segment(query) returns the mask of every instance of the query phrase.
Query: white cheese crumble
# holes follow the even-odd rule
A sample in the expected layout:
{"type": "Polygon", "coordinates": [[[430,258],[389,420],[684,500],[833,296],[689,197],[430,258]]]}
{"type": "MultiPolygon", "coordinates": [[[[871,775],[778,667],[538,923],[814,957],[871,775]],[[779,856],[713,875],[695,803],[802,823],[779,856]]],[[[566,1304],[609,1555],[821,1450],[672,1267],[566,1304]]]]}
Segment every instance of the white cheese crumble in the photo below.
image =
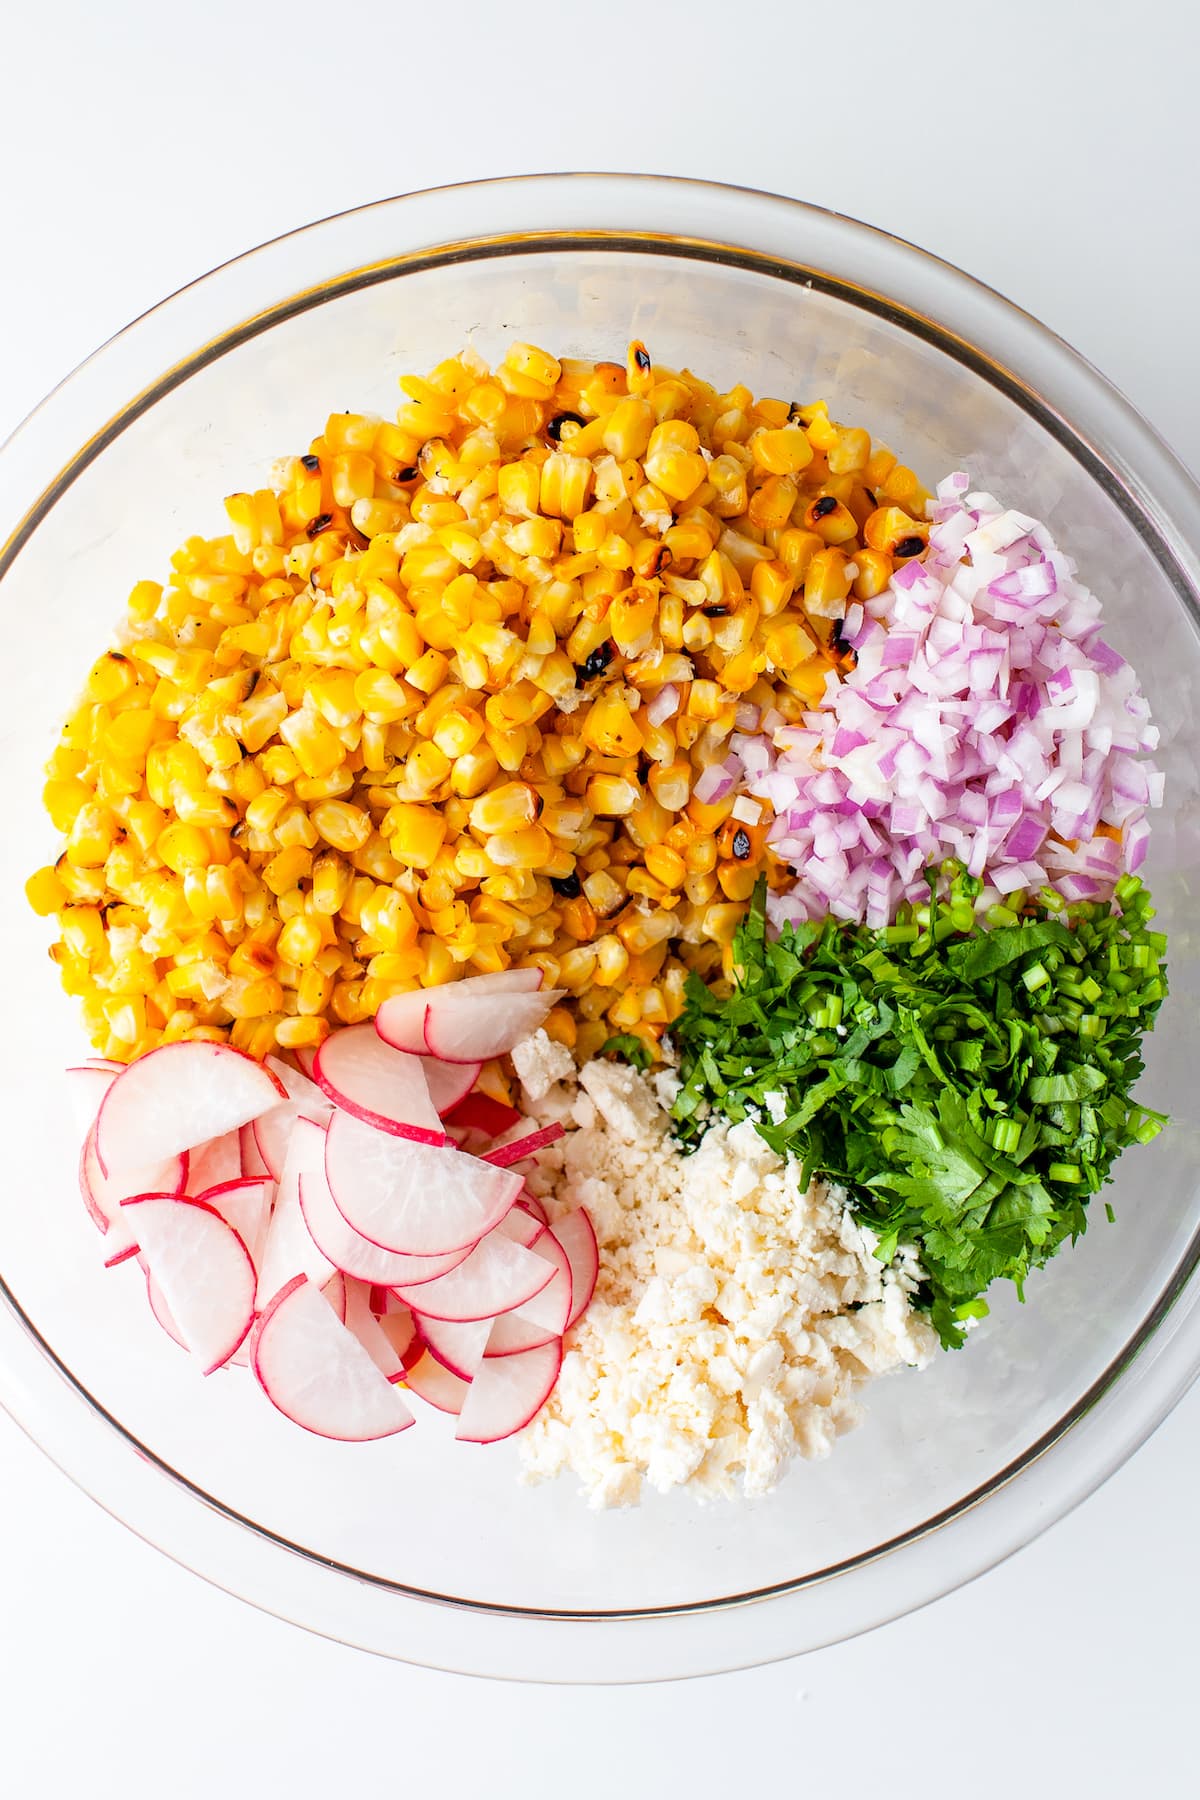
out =
{"type": "Polygon", "coordinates": [[[909,1301],[921,1273],[911,1250],[887,1268],[874,1258],[874,1236],[854,1222],[841,1191],[816,1183],[802,1189],[795,1160],[781,1161],[751,1125],[714,1124],[693,1156],[682,1156],[670,1138],[665,1111],[679,1084],[670,1070],[649,1078],[622,1064],[596,1061],[546,1087],[547,1052],[536,1039],[513,1056],[534,1077],[525,1090],[530,1112],[565,1123],[567,1136],[541,1154],[529,1183],[555,1217],[584,1204],[592,1217],[601,1250],[600,1276],[590,1308],[570,1334],[557,1389],[520,1441],[525,1480],[536,1481],[570,1471],[596,1508],[636,1503],[645,1482],[660,1492],[685,1484],[697,1498],[768,1493],[794,1458],[827,1456],[837,1436],[860,1421],[857,1394],[869,1377],[905,1365],[925,1366],[937,1346],[936,1334],[909,1301]]]}

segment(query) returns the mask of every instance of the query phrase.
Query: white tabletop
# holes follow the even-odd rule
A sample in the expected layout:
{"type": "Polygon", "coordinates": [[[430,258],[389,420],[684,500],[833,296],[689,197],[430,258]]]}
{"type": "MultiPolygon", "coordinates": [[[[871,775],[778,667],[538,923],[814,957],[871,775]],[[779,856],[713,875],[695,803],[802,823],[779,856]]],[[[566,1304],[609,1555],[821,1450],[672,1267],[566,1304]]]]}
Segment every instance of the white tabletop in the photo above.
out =
{"type": "MultiPolygon", "coordinates": [[[[655,7],[646,0],[518,8],[462,0],[452,9],[217,0],[179,8],[138,0],[35,6],[6,12],[0,158],[5,180],[0,328],[0,436],[95,344],[171,289],[267,236],[385,193],[488,174],[581,166],[687,174],[794,193],[883,226],[957,262],[1045,320],[1098,364],[1200,470],[1195,311],[1200,274],[1193,187],[1200,149],[1194,89],[1200,17],[1184,0],[1080,8],[1060,0],[1004,0],[984,26],[976,8],[906,10],[893,4],[655,7]]],[[[550,1689],[473,1682],[384,1663],[298,1632],[227,1598],[141,1544],[76,1490],[0,1415],[0,1748],[7,1792],[23,1796],[325,1795],[361,1777],[433,1796],[716,1792],[876,1779],[900,1800],[949,1788],[974,1795],[1141,1792],[1190,1768],[1197,1655],[1187,1603],[1200,1577],[1195,1505],[1200,1396],[1195,1390],[1149,1444],[1094,1498],[1008,1564],[926,1611],[855,1642],[769,1669],[652,1689],[550,1689]]]]}

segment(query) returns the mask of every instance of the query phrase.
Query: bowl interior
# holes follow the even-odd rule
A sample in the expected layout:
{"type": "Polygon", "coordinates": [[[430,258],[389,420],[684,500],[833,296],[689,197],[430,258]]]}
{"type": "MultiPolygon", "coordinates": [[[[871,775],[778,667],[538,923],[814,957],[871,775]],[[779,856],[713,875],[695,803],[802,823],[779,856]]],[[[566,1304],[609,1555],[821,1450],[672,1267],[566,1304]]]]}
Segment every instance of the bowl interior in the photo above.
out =
{"type": "Polygon", "coordinates": [[[47,1345],[111,1418],[214,1501],[317,1558],[418,1591],[497,1606],[595,1613],[688,1605],[790,1584],[875,1553],[992,1485],[1083,1404],[1170,1290],[1198,1224],[1196,1079],[1188,1059],[1198,987],[1195,924],[1198,735],[1189,704],[1200,675],[1196,628],[1165,550],[1113,483],[1102,481],[1063,431],[933,333],[850,291],[803,282],[778,269],[630,244],[427,259],[302,303],[267,328],[209,349],[84,467],[31,536],[2,583],[8,645],[0,746],[10,827],[0,840],[0,883],[10,944],[0,1094],[14,1159],[0,1216],[0,1278],[47,1345]],[[866,426],[930,480],[958,466],[1011,503],[1047,519],[1107,608],[1110,641],[1136,663],[1163,731],[1168,800],[1154,837],[1148,873],[1171,937],[1172,997],[1151,1046],[1143,1097],[1175,1115],[1171,1131],[1120,1166],[1111,1226],[1097,1204],[1087,1239],[1030,1283],[1026,1305],[1005,1293],[966,1351],[873,1387],[865,1421],[828,1462],[798,1466],[775,1495],[750,1505],[653,1496],[635,1513],[590,1514],[568,1481],[532,1490],[518,1485],[516,1450],[455,1446],[445,1421],[422,1414],[417,1430],[381,1444],[346,1448],[305,1436],[274,1413],[242,1371],[203,1380],[163,1336],[143,1302],[136,1264],[108,1272],[76,1194],[73,1145],[60,1070],[86,1047],[44,951],[52,934],[20,904],[20,882],[55,846],[39,808],[40,770],[66,708],[137,577],[162,577],[170,553],[187,535],[225,530],[222,495],[262,483],[275,456],[301,449],[333,409],[393,411],[398,374],[428,367],[469,340],[492,359],[516,336],[567,354],[620,358],[630,336],[645,338],[657,360],[788,398],[826,397],[835,416],[866,426]]]}

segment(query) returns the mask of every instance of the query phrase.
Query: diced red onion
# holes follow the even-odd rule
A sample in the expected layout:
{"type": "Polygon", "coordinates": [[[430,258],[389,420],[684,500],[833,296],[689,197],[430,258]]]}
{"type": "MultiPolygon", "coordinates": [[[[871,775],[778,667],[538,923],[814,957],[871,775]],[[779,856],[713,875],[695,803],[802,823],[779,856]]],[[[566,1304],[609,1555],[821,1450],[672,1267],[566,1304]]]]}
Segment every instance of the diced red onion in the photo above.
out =
{"type": "Polygon", "coordinates": [[[676,685],[669,683],[661,687],[647,706],[647,718],[651,726],[658,728],[676,712],[680,703],[679,689],[676,685]]]}

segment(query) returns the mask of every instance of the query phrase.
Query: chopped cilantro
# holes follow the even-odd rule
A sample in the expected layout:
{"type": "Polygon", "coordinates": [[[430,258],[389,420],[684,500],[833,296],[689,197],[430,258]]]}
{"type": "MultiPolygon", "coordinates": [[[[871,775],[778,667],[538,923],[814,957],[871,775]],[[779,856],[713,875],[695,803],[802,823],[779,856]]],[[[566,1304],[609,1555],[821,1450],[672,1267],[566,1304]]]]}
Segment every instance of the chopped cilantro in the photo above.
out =
{"type": "Polygon", "coordinates": [[[1129,1098],[1143,1065],[1139,1049],[1167,991],[1163,936],[1148,928],[1154,912],[1141,880],[1127,876],[1117,885],[1116,904],[1041,902],[1029,915],[985,930],[973,914],[980,883],[951,869],[949,899],[939,902],[934,878],[929,905],[905,908],[896,923],[880,931],[835,919],[791,926],[768,938],[761,882],[734,943],[735,985],[725,997],[690,975],[684,1012],[673,1027],[683,1085],[672,1112],[683,1144],[697,1143],[711,1110],[737,1121],[750,1117],[772,1148],[798,1156],[806,1178],[818,1174],[848,1187],[857,1217],[879,1234],[879,1256],[890,1259],[899,1243],[915,1243],[927,1278],[921,1297],[945,1347],[963,1343],[965,1321],[987,1311],[981,1296],[993,1280],[1010,1278],[1021,1292],[1026,1275],[1086,1229],[1088,1199],[1110,1179],[1113,1160],[1130,1144],[1148,1142],[1167,1121],[1129,1098]],[[767,1093],[782,1094],[787,1113],[776,1121],[764,1101],[767,1093]]]}
{"type": "Polygon", "coordinates": [[[649,1069],[652,1059],[649,1049],[636,1035],[626,1033],[614,1035],[606,1040],[600,1048],[599,1055],[615,1055],[642,1072],[649,1069]]]}

